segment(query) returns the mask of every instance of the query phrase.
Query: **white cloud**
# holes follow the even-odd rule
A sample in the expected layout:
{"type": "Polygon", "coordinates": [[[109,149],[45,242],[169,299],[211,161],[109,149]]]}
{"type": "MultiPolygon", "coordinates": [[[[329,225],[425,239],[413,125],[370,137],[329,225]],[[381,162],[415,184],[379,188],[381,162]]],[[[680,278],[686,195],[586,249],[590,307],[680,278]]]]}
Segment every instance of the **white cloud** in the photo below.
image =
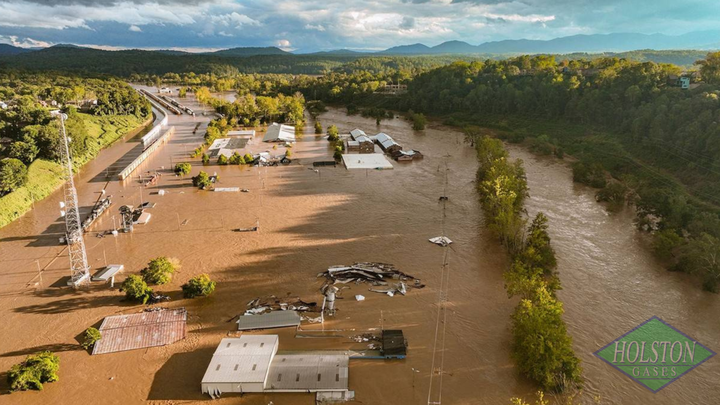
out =
{"type": "Polygon", "coordinates": [[[142,30],[139,26],[135,25],[129,25],[131,26],[127,29],[130,31],[135,32],[142,32],[142,30]]]}
{"type": "Polygon", "coordinates": [[[315,25],[310,24],[306,24],[304,28],[308,30],[313,30],[322,32],[326,31],[325,27],[324,26],[319,24],[315,25]]]}
{"type": "Polygon", "coordinates": [[[27,48],[40,47],[48,47],[53,45],[53,43],[42,41],[37,40],[30,38],[25,37],[21,38],[17,36],[11,35],[10,36],[0,35],[0,43],[10,44],[17,47],[27,48]]]}

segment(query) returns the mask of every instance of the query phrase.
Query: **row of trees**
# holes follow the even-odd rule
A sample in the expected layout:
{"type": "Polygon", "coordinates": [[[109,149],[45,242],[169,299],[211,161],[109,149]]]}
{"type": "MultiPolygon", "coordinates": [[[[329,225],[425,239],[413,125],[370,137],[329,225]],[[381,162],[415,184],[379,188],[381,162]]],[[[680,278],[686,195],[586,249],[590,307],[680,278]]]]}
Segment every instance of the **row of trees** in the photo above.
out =
{"type": "Polygon", "coordinates": [[[10,106],[6,109],[0,109],[0,138],[9,138],[9,143],[0,150],[0,172],[1,180],[0,195],[8,193],[23,185],[28,166],[36,159],[58,160],[62,141],[58,121],[51,116],[47,103],[54,101],[60,105],[68,116],[66,123],[66,130],[72,141],[70,145],[72,156],[79,161],[86,161],[95,150],[90,143],[96,141],[89,138],[88,130],[82,117],[77,111],[77,107],[83,106],[89,113],[97,115],[135,115],[139,117],[146,117],[150,115],[151,109],[150,104],[129,86],[119,80],[107,79],[89,79],[48,74],[26,74],[4,73],[0,75],[0,99],[10,106]],[[96,96],[96,103],[82,101],[96,96]]]}
{"type": "Polygon", "coordinates": [[[556,261],[547,230],[547,218],[539,212],[527,229],[523,211],[524,201],[527,194],[527,185],[522,161],[509,162],[507,152],[499,140],[487,137],[477,139],[476,148],[479,164],[477,176],[478,189],[487,222],[512,257],[512,266],[504,274],[507,293],[511,297],[517,296],[521,299],[512,316],[512,353],[521,372],[540,384],[543,389],[557,392],[577,386],[581,383],[580,361],[572,350],[572,341],[562,317],[564,310],[555,293],[561,286],[555,271],[556,261]]]}

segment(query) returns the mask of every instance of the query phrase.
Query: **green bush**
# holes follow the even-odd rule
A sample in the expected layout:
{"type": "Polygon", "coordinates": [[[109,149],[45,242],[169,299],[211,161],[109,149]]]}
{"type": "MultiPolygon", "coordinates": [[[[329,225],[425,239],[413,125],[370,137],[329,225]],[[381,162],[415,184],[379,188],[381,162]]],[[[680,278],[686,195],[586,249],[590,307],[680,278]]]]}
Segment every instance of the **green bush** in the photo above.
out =
{"type": "Polygon", "coordinates": [[[12,366],[8,374],[8,382],[12,391],[39,390],[43,390],[43,383],[58,381],[58,377],[57,373],[60,367],[60,358],[51,352],[47,351],[34,355],[28,356],[25,361],[19,364],[12,366]]]}
{"type": "Polygon", "coordinates": [[[121,285],[121,291],[125,292],[127,298],[138,301],[142,302],[144,305],[148,301],[153,291],[141,277],[136,275],[129,275],[121,285]]]}
{"type": "Polygon", "coordinates": [[[424,114],[420,113],[411,113],[411,118],[413,122],[412,127],[415,130],[424,130],[427,123],[427,120],[424,114]]]}
{"type": "Polygon", "coordinates": [[[213,293],[215,289],[216,283],[210,279],[210,277],[206,274],[201,274],[201,275],[194,277],[188,281],[188,283],[181,286],[183,292],[184,298],[193,298],[197,296],[207,296],[213,293]]]}
{"type": "Polygon", "coordinates": [[[86,329],[84,336],[84,340],[81,346],[86,349],[89,349],[94,346],[95,343],[102,338],[101,334],[99,330],[93,327],[90,327],[86,329]]]}
{"type": "Polygon", "coordinates": [[[193,186],[203,189],[210,186],[212,183],[209,176],[206,172],[202,171],[200,171],[200,173],[196,176],[192,177],[192,182],[193,186]]]}
{"type": "Polygon", "coordinates": [[[338,146],[336,146],[335,149],[333,156],[335,160],[341,160],[342,158],[342,148],[338,146]]]}
{"type": "Polygon", "coordinates": [[[231,157],[230,156],[229,163],[232,165],[241,165],[245,164],[244,156],[240,155],[236,150],[236,153],[235,151],[231,157]]]}
{"type": "Polygon", "coordinates": [[[141,270],[141,274],[145,282],[156,284],[165,284],[171,280],[172,276],[180,266],[178,260],[176,259],[164,257],[159,257],[150,261],[147,267],[141,270]]]}
{"type": "Polygon", "coordinates": [[[250,164],[254,162],[255,159],[254,158],[252,154],[248,153],[244,155],[244,160],[246,164],[250,164]]]}
{"type": "Polygon", "coordinates": [[[190,163],[177,163],[175,167],[174,172],[179,175],[185,175],[190,173],[192,167],[190,163]]]}
{"type": "Polygon", "coordinates": [[[315,134],[322,134],[322,130],[323,130],[321,122],[318,120],[315,121],[314,130],[315,134]]]}
{"type": "Polygon", "coordinates": [[[26,165],[18,159],[11,158],[0,160],[0,195],[9,193],[23,186],[28,181],[28,171],[26,165]]]}
{"type": "Polygon", "coordinates": [[[217,162],[220,165],[227,165],[228,163],[228,158],[224,155],[220,154],[222,155],[219,155],[217,162]]]}
{"type": "Polygon", "coordinates": [[[327,131],[328,137],[328,141],[333,142],[337,141],[339,138],[339,134],[338,129],[335,125],[331,125],[328,129],[327,131]]]}
{"type": "Polygon", "coordinates": [[[203,165],[208,165],[210,160],[208,155],[205,153],[203,153],[202,156],[202,161],[203,165]]]}

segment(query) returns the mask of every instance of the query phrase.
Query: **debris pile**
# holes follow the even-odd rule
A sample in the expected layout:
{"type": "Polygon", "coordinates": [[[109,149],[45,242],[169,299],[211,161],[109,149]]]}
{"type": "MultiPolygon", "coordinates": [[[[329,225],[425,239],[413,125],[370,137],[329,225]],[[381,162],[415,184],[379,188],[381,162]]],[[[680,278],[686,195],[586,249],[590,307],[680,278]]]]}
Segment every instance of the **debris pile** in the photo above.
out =
{"type": "Polygon", "coordinates": [[[432,243],[445,247],[453,243],[450,239],[444,236],[440,236],[442,237],[437,237],[431,238],[428,240],[432,243]]]}
{"type": "Polygon", "coordinates": [[[316,302],[306,302],[295,296],[288,296],[283,298],[279,298],[274,295],[267,296],[269,297],[256,298],[247,303],[247,309],[243,315],[253,315],[266,313],[281,310],[290,310],[300,312],[320,312],[316,302]]]}
{"type": "Polygon", "coordinates": [[[356,284],[365,283],[369,283],[373,286],[382,288],[370,288],[368,291],[382,293],[392,296],[396,293],[405,295],[410,288],[424,288],[419,279],[400,271],[391,264],[366,262],[362,262],[347,266],[332,266],[325,272],[318,273],[318,277],[325,277],[326,281],[321,288],[323,295],[329,287],[338,284],[347,284],[353,282],[356,284]]]}

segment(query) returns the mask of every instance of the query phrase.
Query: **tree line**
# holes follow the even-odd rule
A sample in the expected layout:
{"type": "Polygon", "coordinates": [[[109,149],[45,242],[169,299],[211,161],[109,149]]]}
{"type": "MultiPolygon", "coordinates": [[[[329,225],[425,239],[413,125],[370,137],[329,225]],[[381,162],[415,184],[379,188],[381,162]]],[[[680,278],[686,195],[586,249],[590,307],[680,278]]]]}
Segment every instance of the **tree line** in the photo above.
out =
{"type": "Polygon", "coordinates": [[[562,319],[563,307],[555,293],[560,287],[560,281],[555,271],[556,259],[547,230],[547,218],[539,212],[528,226],[523,211],[527,188],[522,160],[508,161],[508,153],[500,140],[482,136],[475,145],[479,164],[477,175],[477,186],[486,221],[493,232],[507,249],[512,259],[512,266],[504,273],[505,285],[509,297],[519,297],[520,301],[512,316],[512,354],[520,371],[536,382],[545,390],[559,392],[580,386],[582,380],[580,362],[572,348],[572,338],[568,335],[566,325],[562,319]]]}

